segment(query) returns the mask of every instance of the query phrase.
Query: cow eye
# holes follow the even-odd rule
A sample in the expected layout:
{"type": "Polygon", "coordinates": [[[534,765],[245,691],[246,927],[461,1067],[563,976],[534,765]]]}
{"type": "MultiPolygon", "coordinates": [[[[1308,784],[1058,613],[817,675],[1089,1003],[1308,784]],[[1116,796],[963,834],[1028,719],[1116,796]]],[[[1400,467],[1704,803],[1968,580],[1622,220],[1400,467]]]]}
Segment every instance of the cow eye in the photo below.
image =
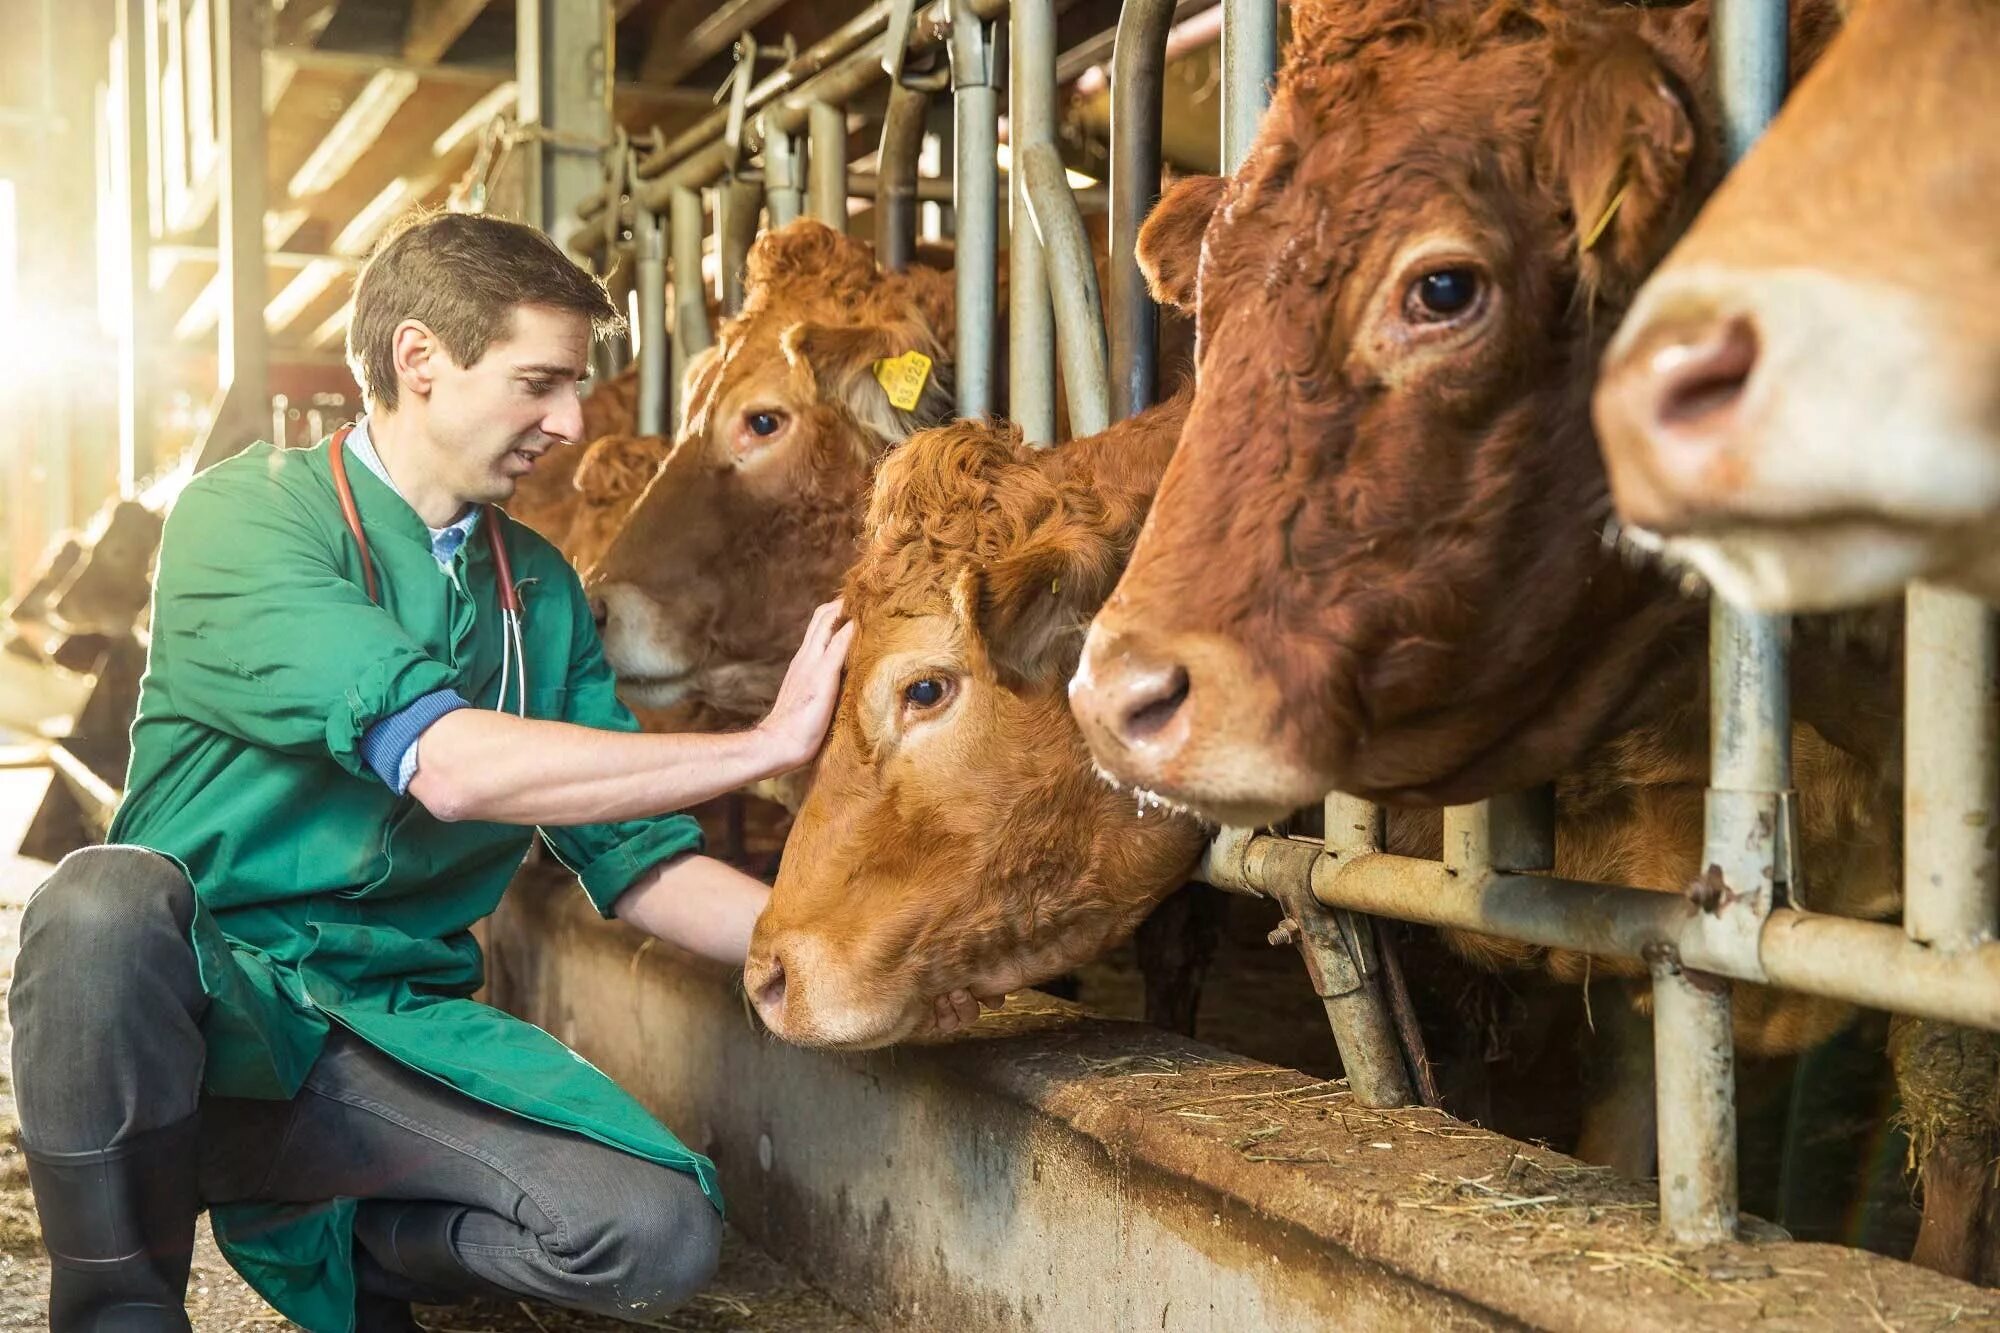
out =
{"type": "Polygon", "coordinates": [[[1412,283],[1405,297],[1405,315],[1414,322],[1433,323],[1448,321],[1462,315],[1478,302],[1482,288],[1479,272],[1467,267],[1452,267],[1425,273],[1412,283]]]}
{"type": "Polygon", "coordinates": [[[935,677],[924,677],[909,683],[903,690],[904,700],[913,708],[926,710],[937,707],[947,697],[949,689],[945,680],[935,677]]]}
{"type": "Polygon", "coordinates": [[[780,414],[771,412],[752,412],[746,415],[745,424],[752,434],[762,437],[774,435],[783,426],[783,418],[780,414]]]}

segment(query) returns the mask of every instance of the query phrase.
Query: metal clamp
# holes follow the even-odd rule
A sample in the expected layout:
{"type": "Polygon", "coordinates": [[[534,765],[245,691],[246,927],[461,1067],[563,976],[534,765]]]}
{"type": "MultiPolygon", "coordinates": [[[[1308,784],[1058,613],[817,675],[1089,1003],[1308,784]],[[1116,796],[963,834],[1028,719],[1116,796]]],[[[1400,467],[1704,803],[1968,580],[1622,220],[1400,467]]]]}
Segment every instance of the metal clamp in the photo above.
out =
{"type": "Polygon", "coordinates": [[[910,44],[915,28],[916,0],[892,0],[887,26],[882,39],[881,65],[891,84],[925,92],[941,91],[951,86],[950,68],[932,54],[924,56],[920,65],[910,61],[910,44]]]}
{"type": "Polygon", "coordinates": [[[994,87],[998,84],[997,61],[999,43],[995,39],[996,22],[980,18],[968,0],[949,0],[950,25],[947,50],[951,83],[955,88],[994,87]]]}
{"type": "Polygon", "coordinates": [[[766,57],[781,57],[781,67],[790,64],[797,57],[796,39],[789,33],[777,46],[760,46],[752,32],[746,28],[732,48],[734,66],[712,99],[712,105],[727,100],[728,105],[722,140],[726,150],[724,173],[732,176],[741,164],[749,97],[755,82],[757,60],[766,57]]]}
{"type": "Polygon", "coordinates": [[[1728,974],[1759,981],[1767,980],[1761,957],[1761,937],[1764,924],[1782,894],[1787,901],[1798,902],[1806,895],[1796,862],[1797,806],[1796,792],[1710,788],[1705,803],[1705,865],[1701,875],[1688,889],[1688,896],[1701,911],[1695,919],[1695,937],[1684,952],[1689,966],[1720,965],[1728,974]]]}

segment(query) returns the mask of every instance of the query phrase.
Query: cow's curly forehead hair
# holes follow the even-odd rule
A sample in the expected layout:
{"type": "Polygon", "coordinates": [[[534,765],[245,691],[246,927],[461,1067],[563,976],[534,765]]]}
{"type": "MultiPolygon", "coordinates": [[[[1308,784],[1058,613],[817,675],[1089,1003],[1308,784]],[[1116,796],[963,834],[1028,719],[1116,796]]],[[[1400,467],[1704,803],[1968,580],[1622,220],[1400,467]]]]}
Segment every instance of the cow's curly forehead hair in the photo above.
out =
{"type": "Polygon", "coordinates": [[[625,323],[600,280],[575,263],[542,231],[522,223],[481,214],[418,211],[401,219],[379,242],[357,279],[347,338],[347,359],[368,404],[375,409],[395,409],[399,396],[393,348],[395,329],[406,320],[417,320],[434,333],[458,366],[471,366],[508,333],[516,306],[539,304],[588,317],[594,339],[620,331],[625,323]]]}
{"type": "Polygon", "coordinates": [[[1071,506],[1089,497],[1065,491],[1011,424],[963,422],[921,432],[889,456],[879,468],[867,519],[865,544],[848,577],[845,601],[854,611],[904,616],[935,608],[948,590],[951,575],[966,564],[983,565],[1020,546],[1039,530],[1079,520],[1071,506]]]}

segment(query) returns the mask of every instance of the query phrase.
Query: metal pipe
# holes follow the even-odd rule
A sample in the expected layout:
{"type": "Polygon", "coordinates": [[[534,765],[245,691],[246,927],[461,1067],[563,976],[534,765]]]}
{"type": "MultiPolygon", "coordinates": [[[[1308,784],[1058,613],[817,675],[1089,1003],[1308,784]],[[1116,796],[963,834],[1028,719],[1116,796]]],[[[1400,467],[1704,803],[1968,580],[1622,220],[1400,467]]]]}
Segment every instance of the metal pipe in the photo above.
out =
{"type": "Polygon", "coordinates": [[[1912,939],[1949,951],[1993,940],[2000,903],[2000,859],[1993,842],[2000,825],[2000,736],[1996,736],[1996,697],[2000,697],[2000,651],[1994,614],[1975,597],[1922,584],[1910,585],[1907,602],[1905,695],[1906,703],[1904,858],[1904,927],[1912,939]]]}
{"type": "MultiPolygon", "coordinates": [[[[1659,945],[1674,950],[1683,965],[1743,980],[1727,957],[1707,953],[1694,921],[1705,913],[1685,896],[1536,875],[1456,873],[1443,863],[1382,853],[1321,855],[1309,867],[1313,895],[1326,905],[1602,956],[1642,958],[1659,945]]],[[[1773,986],[1909,1015],[2000,1032],[2000,942],[1949,952],[1912,942],[1899,926],[1779,908],[1766,921],[1759,940],[1761,970],[1773,986]]],[[[1257,844],[1291,839],[1227,836],[1217,839],[1200,873],[1206,882],[1234,892],[1275,897],[1280,886],[1264,872],[1295,863],[1273,861],[1257,844]]]]}
{"type": "Polygon", "coordinates": [[[718,300],[725,316],[737,313],[742,307],[744,296],[744,272],[749,250],[758,232],[762,202],[762,186],[756,181],[732,178],[716,188],[716,219],[718,264],[717,285],[718,300]]]}
{"type": "Polygon", "coordinates": [[[771,228],[783,227],[798,217],[803,209],[804,185],[797,150],[797,138],[793,132],[773,128],[766,133],[763,149],[766,206],[771,228]]]}
{"type": "Polygon", "coordinates": [[[808,207],[811,215],[832,228],[845,232],[847,219],[847,135],[845,114],[841,107],[823,102],[814,102],[809,111],[808,145],[808,207]]]}
{"type": "Polygon", "coordinates": [[[665,299],[666,283],[666,258],[662,221],[655,212],[641,208],[635,220],[637,306],[637,352],[639,367],[636,424],[639,435],[666,436],[669,417],[668,377],[670,361],[665,299]]]}
{"type": "Polygon", "coordinates": [[[1081,216],[1067,182],[1064,165],[1054,144],[1037,142],[1021,148],[1021,161],[1028,202],[1048,274],[1072,438],[1096,435],[1111,423],[1105,335],[1095,262],[1081,216]]]}
{"type": "MultiPolygon", "coordinates": [[[[1700,952],[1727,964],[1730,974],[1766,980],[1760,940],[1782,883],[1790,887],[1792,858],[1787,621],[1739,612],[1718,598],[1712,603],[1710,636],[1711,774],[1706,803],[1703,863],[1721,883],[1708,886],[1707,908],[1693,919],[1699,944],[1652,958],[1657,981],[1655,1019],[1662,1225],[1671,1238],[1701,1244],[1734,1237],[1738,1226],[1734,1155],[1736,1139],[1733,1055],[1713,1056],[1718,1041],[1727,1046],[1731,1027],[1729,985],[1681,970],[1700,952]]],[[[1716,0],[1712,52],[1731,162],[1740,157],[1775,112],[1785,90],[1787,0],[1716,0]]]]}
{"type": "Polygon", "coordinates": [[[879,141],[877,183],[875,199],[876,251],[878,263],[889,272],[906,269],[915,255],[919,162],[928,121],[930,93],[900,83],[891,87],[879,141]]]}
{"type": "Polygon", "coordinates": [[[1655,1071],[1661,1224],[1670,1236],[1683,1243],[1714,1244],[1735,1238],[1738,1224],[1737,1145],[1734,1087],[1734,1047],[1729,980],[1684,969],[1670,949],[1661,948],[1649,956],[1655,1024],[1655,1071]]]}
{"type": "Polygon", "coordinates": [[[1270,85],[1277,68],[1277,29],[1275,0],[1223,0],[1222,40],[1223,94],[1221,134],[1224,172],[1234,172],[1247,155],[1270,96],[1270,85]]]}
{"type": "MultiPolygon", "coordinates": [[[[1046,259],[1032,217],[1026,191],[1026,169],[1009,173],[1009,410],[1028,444],[1050,444],[1056,440],[1055,333],[1046,259]]],[[[1053,0],[1022,0],[1014,6],[1010,22],[1009,121],[1013,160],[1022,161],[1026,149],[1036,144],[1055,145],[1057,122],[1054,75],[1056,46],[1053,0]]]]}
{"type": "Polygon", "coordinates": [[[683,187],[673,190],[669,206],[669,240],[675,311],[672,347],[672,376],[674,385],[683,385],[687,363],[712,342],[702,278],[703,207],[698,192],[683,187]]]}
{"type": "Polygon", "coordinates": [[[997,410],[994,332],[998,324],[998,123],[997,48],[1003,41],[1004,23],[978,20],[966,0],[953,0],[950,48],[954,105],[955,170],[952,179],[955,231],[954,279],[956,296],[954,365],[958,415],[982,419],[997,410]]]}
{"type": "Polygon", "coordinates": [[[1113,48],[1110,119],[1110,158],[1109,337],[1112,417],[1122,420],[1150,405],[1157,395],[1158,313],[1135,257],[1139,228],[1159,196],[1162,161],[1163,88],[1167,41],[1176,10],[1173,0],[1124,0],[1113,48]]]}

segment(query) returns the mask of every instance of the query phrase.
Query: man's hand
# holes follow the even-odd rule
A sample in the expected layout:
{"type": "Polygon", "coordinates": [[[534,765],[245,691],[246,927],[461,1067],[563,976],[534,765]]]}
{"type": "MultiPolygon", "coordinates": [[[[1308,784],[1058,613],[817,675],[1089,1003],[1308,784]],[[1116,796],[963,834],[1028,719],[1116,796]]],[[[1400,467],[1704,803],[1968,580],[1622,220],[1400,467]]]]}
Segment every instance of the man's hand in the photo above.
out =
{"type": "Polygon", "coordinates": [[[784,771],[790,771],[811,762],[825,739],[838,701],[844,662],[856,630],[852,622],[840,623],[842,603],[838,600],[819,606],[813,614],[802,643],[792,661],[770,712],[757,727],[778,755],[789,761],[784,771]]]}
{"type": "Polygon", "coordinates": [[[933,1014],[927,1026],[919,1030],[921,1035],[944,1035],[976,1022],[982,1008],[996,1012],[1003,1008],[1007,996],[991,997],[983,996],[975,998],[970,992],[960,988],[934,1000],[933,1014]]]}

